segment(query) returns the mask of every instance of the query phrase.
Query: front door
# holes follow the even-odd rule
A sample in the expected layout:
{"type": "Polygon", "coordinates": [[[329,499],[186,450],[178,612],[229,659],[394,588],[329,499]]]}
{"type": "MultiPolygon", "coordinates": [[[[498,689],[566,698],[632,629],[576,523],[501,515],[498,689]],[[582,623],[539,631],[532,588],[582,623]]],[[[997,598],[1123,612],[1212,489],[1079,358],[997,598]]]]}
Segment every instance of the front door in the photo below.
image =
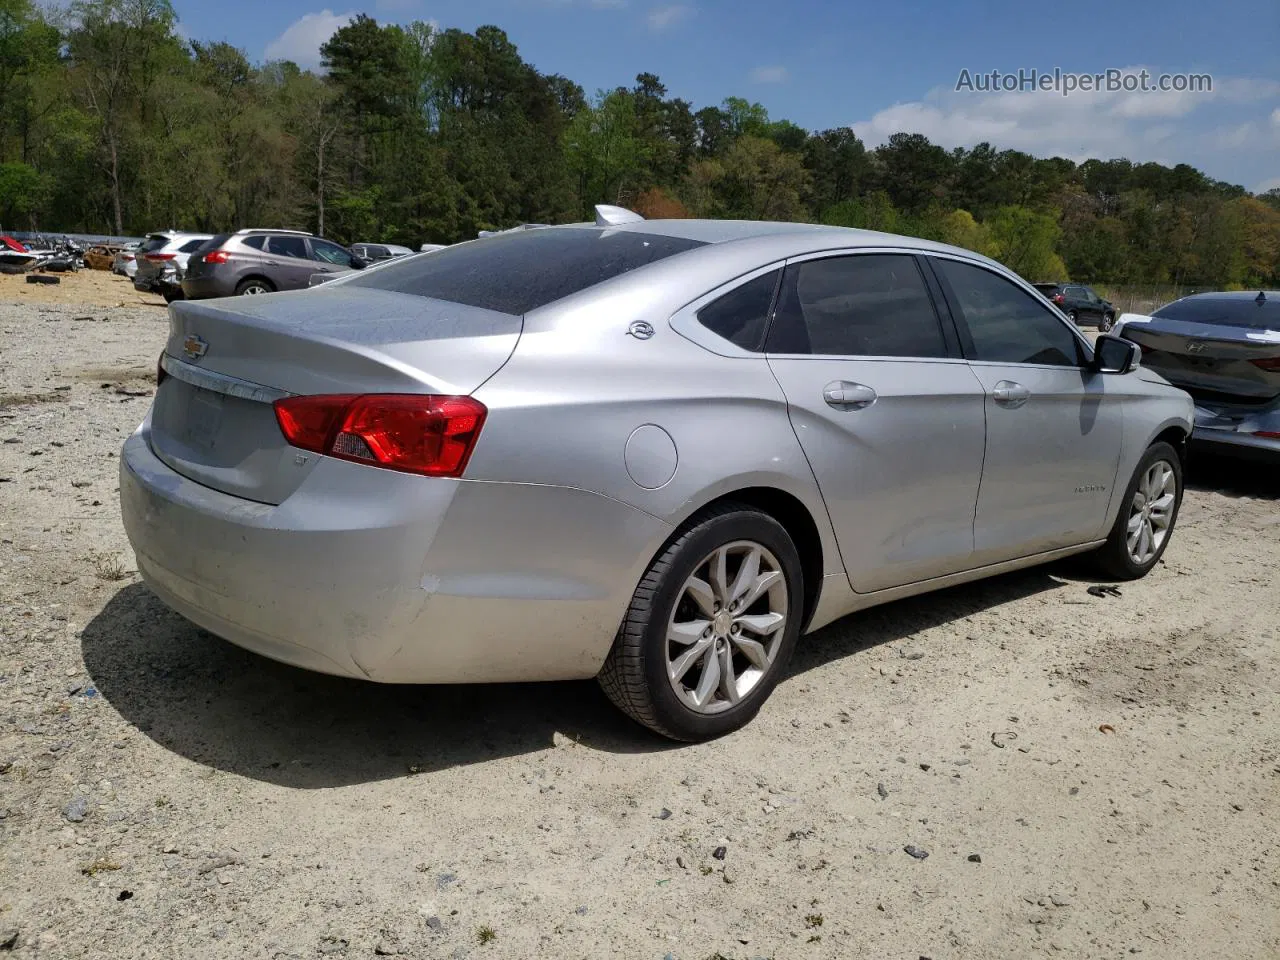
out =
{"type": "Polygon", "coordinates": [[[1012,281],[978,265],[940,257],[930,257],[959,324],[970,364],[986,395],[986,452],[974,530],[976,562],[987,564],[1080,544],[1104,536],[1105,518],[1118,467],[1123,434],[1121,385],[1087,369],[1088,349],[1079,334],[1012,281]]]}
{"type": "Polygon", "coordinates": [[[984,392],[959,353],[958,339],[942,323],[915,257],[900,253],[868,253],[801,260],[787,265],[766,347],[769,363],[788,400],[791,421],[821,489],[853,590],[865,593],[953,573],[969,566],[973,549],[973,522],[984,453],[984,392]]]}

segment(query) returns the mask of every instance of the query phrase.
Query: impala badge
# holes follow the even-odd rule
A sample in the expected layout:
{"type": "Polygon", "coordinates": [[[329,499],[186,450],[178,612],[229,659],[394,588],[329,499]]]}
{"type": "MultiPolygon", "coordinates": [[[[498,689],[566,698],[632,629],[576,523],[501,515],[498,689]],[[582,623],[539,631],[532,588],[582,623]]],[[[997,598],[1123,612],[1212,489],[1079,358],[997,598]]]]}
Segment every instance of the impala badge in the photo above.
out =
{"type": "Polygon", "coordinates": [[[188,359],[194,361],[198,360],[206,354],[208,346],[207,341],[197,335],[188,335],[183,342],[183,352],[188,359]]]}
{"type": "Polygon", "coordinates": [[[655,333],[654,327],[646,321],[636,321],[631,323],[627,331],[629,335],[641,340],[647,340],[653,337],[655,333]]]}

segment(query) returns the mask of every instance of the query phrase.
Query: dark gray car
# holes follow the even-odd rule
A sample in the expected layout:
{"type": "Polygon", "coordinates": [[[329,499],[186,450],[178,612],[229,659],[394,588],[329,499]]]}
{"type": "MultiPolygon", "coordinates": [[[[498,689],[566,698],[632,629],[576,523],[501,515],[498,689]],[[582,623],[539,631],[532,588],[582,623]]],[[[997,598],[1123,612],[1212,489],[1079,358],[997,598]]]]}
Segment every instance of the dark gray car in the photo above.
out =
{"type": "Polygon", "coordinates": [[[241,295],[252,295],[307,288],[313,274],[363,268],[365,262],[340,245],[303,232],[267,229],[245,229],[235,233],[215,236],[191,257],[182,286],[185,296],[192,300],[241,295]]]}

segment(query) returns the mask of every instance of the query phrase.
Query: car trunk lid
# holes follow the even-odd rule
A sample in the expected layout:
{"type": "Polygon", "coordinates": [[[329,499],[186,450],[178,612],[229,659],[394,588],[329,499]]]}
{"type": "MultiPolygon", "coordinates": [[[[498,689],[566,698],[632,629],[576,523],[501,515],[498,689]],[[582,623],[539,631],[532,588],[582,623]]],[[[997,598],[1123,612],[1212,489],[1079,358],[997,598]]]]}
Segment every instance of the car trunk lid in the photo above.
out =
{"type": "Polygon", "coordinates": [[[151,445],[157,456],[180,474],[222,492],[264,503],[282,503],[300,484],[319,458],[288,445],[277,423],[271,402],[287,395],[341,393],[470,394],[502,366],[513,352],[523,326],[521,317],[411,295],[342,287],[261,297],[174,303],[170,308],[170,331],[163,362],[167,373],[158,389],[151,417],[151,445]]]}
{"type": "Polygon", "coordinates": [[[1225,404],[1255,405],[1269,402],[1280,394],[1280,332],[1264,329],[1200,323],[1153,317],[1147,322],[1130,320],[1124,324],[1123,335],[1143,348],[1142,363],[1205,402],[1225,404]]]}

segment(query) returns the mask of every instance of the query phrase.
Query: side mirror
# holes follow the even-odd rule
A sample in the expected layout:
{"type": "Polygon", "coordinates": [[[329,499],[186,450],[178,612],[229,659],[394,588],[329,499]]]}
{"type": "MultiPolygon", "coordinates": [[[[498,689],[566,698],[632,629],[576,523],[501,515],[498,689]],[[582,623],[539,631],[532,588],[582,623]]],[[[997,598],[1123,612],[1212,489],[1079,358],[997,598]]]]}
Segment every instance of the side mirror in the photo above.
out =
{"type": "Polygon", "coordinates": [[[1104,374],[1127,374],[1140,365],[1141,351],[1136,343],[1114,335],[1102,334],[1095,341],[1092,369],[1096,372],[1104,374]]]}
{"type": "Polygon", "coordinates": [[[361,257],[352,255],[351,268],[355,270],[362,270],[370,265],[370,261],[361,257]]]}

